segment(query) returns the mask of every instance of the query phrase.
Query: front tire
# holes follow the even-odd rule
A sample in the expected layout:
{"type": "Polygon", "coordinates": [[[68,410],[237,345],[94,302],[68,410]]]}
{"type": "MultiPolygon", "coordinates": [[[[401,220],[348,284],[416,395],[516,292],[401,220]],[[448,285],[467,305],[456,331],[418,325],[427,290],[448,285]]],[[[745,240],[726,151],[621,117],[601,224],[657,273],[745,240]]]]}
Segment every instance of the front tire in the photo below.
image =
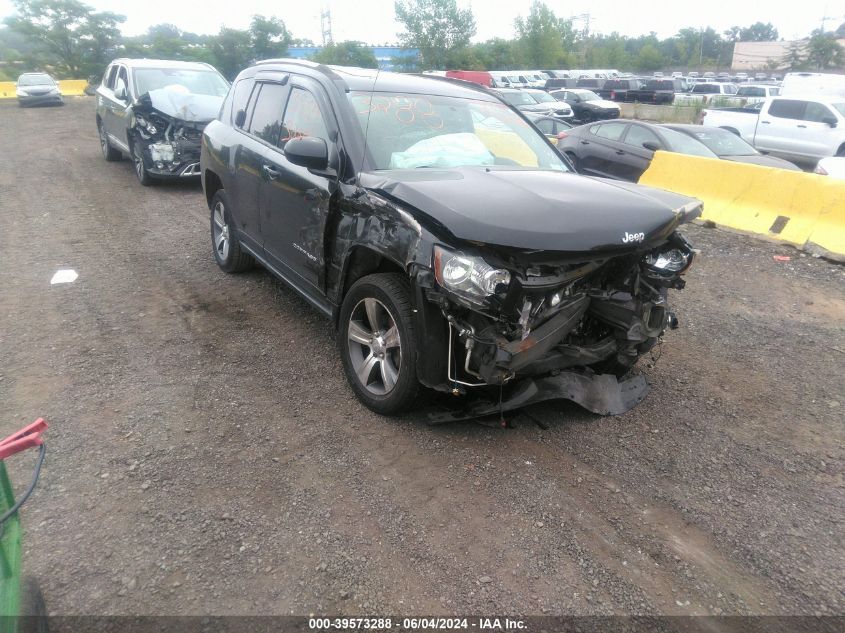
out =
{"type": "Polygon", "coordinates": [[[361,278],[351,288],[344,299],[339,319],[338,344],[346,377],[357,398],[372,411],[384,415],[395,415],[412,407],[417,401],[421,388],[417,378],[416,367],[418,351],[411,299],[410,283],[404,275],[397,273],[378,273],[361,278]]]}
{"type": "Polygon", "coordinates": [[[212,244],[215,261],[222,270],[229,273],[236,273],[246,271],[253,267],[255,262],[252,256],[243,251],[237,238],[231,229],[232,225],[231,212],[225,190],[219,189],[212,198],[210,224],[212,244]]]}

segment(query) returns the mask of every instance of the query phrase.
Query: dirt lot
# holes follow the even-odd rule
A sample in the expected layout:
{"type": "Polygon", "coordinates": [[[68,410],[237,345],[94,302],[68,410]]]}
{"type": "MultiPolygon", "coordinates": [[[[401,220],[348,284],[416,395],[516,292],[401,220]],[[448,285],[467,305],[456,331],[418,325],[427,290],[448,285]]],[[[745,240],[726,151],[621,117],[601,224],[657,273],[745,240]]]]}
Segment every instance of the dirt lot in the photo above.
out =
{"type": "MultiPolygon", "coordinates": [[[[358,405],[343,378],[329,323],[262,270],[236,277],[219,272],[211,257],[206,206],[198,182],[141,188],[128,161],[106,164],[99,153],[91,99],[70,99],[65,108],[25,109],[0,102],[0,298],[0,435],[43,415],[50,421],[48,458],[38,490],[24,510],[26,571],[38,576],[53,614],[714,614],[845,614],[843,365],[845,360],[845,268],[782,246],[720,230],[693,227],[686,233],[704,253],[674,301],[682,327],[668,334],[657,365],[644,368],[653,390],[642,406],[619,418],[599,418],[569,403],[546,404],[514,417],[512,430],[471,423],[428,427],[421,414],[398,419],[380,418],[358,405]],[[79,271],[76,283],[50,286],[51,275],[62,266],[79,271]]],[[[24,484],[35,455],[14,459],[13,475],[24,484]]]]}

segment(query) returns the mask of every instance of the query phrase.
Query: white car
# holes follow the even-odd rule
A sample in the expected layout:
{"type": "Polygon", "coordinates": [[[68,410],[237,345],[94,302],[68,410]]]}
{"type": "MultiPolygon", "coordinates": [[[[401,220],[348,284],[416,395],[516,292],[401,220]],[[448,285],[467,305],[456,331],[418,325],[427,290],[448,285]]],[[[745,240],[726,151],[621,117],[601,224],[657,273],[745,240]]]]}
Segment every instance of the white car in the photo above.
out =
{"type": "Polygon", "coordinates": [[[845,157],[830,157],[821,159],[814,170],[814,173],[829,176],[832,178],[845,180],[845,157]]]}

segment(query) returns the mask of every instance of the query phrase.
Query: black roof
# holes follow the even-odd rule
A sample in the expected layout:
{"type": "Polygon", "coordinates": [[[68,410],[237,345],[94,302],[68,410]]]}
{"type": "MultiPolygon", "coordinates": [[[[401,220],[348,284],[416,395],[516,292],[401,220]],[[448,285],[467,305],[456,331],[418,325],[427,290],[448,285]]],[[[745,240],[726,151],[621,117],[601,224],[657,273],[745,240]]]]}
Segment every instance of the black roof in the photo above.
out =
{"type": "Polygon", "coordinates": [[[336,82],[342,82],[349,91],[369,91],[423,94],[498,101],[485,87],[463,80],[437,76],[398,73],[362,68],[319,64],[310,61],[297,59],[271,59],[258,62],[253,67],[262,70],[271,70],[290,71],[297,67],[308,74],[322,74],[327,78],[336,82]]]}

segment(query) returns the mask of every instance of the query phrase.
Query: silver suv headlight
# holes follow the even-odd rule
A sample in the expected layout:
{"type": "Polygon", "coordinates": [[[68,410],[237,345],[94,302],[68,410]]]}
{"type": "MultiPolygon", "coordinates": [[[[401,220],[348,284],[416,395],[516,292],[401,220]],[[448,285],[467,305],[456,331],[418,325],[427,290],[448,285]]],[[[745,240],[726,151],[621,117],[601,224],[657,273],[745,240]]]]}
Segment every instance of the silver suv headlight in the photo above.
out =
{"type": "Polygon", "coordinates": [[[439,285],[445,290],[476,304],[483,304],[488,297],[502,291],[510,284],[511,278],[510,273],[506,270],[493,268],[481,258],[449,250],[439,246],[434,247],[434,263],[435,277],[439,285]]]}

